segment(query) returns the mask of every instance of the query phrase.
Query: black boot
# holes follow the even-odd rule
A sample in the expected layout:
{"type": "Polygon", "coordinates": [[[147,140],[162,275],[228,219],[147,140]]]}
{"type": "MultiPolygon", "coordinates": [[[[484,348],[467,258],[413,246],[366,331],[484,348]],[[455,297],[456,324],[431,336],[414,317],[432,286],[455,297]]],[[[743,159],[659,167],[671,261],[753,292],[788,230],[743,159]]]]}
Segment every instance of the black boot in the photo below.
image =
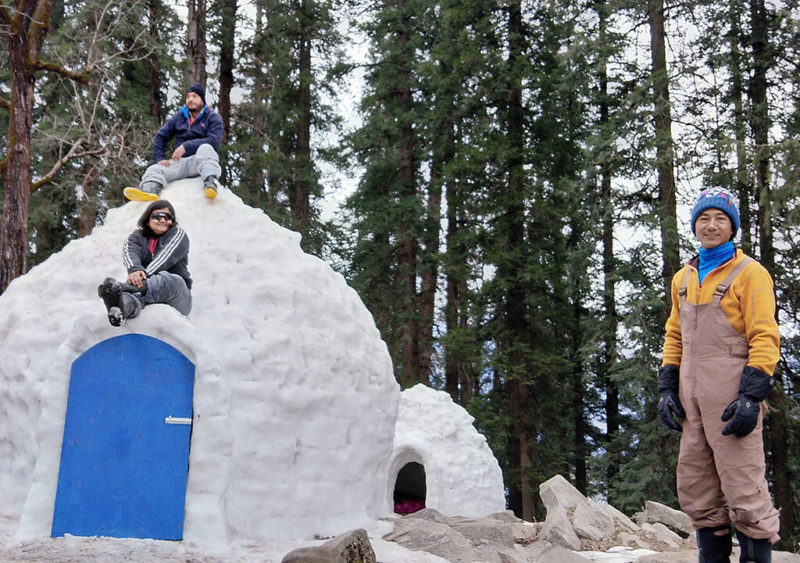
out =
{"type": "Polygon", "coordinates": [[[772,546],[767,539],[753,539],[736,530],[736,535],[740,545],[740,563],[771,563],[772,546]]]}
{"type": "Polygon", "coordinates": [[[147,280],[142,280],[142,287],[136,287],[135,285],[124,282],[119,283],[121,291],[129,293],[138,293],[142,295],[146,294],[147,286],[147,280]]]}
{"type": "Polygon", "coordinates": [[[102,298],[108,313],[108,320],[112,326],[121,326],[125,320],[121,306],[121,296],[122,290],[119,282],[113,278],[108,277],[98,288],[98,295],[102,298]]]}
{"type": "Polygon", "coordinates": [[[732,536],[729,524],[724,526],[713,527],[699,529],[696,534],[699,553],[699,563],[729,563],[730,557],[732,550],[732,536]]]}

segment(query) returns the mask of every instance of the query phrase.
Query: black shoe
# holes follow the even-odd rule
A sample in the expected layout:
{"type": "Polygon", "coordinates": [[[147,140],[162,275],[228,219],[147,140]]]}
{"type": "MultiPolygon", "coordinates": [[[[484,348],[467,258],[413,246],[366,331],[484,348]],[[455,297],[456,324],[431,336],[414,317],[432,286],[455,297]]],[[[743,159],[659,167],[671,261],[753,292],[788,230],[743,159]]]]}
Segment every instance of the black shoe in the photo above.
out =
{"type": "Polygon", "coordinates": [[[698,558],[699,563],[729,563],[730,557],[732,550],[732,537],[730,525],[708,528],[704,528],[697,530],[698,558]]]}
{"type": "Polygon", "coordinates": [[[772,546],[767,539],[753,539],[736,530],[736,535],[740,545],[740,563],[771,563],[772,546]]]}
{"type": "Polygon", "coordinates": [[[108,319],[111,325],[117,327],[124,325],[125,319],[121,307],[111,307],[108,311],[108,319]]]}
{"type": "Polygon", "coordinates": [[[108,312],[108,317],[109,321],[112,326],[120,326],[124,321],[124,316],[122,312],[121,295],[122,291],[119,282],[113,278],[108,277],[98,288],[98,294],[103,300],[105,306],[108,312]]]}
{"type": "Polygon", "coordinates": [[[137,287],[131,284],[124,282],[120,282],[119,285],[122,292],[129,293],[137,293],[143,295],[147,292],[147,280],[142,280],[142,287],[137,287]]]}
{"type": "Polygon", "coordinates": [[[203,183],[204,193],[206,198],[211,199],[215,198],[217,194],[217,187],[216,176],[211,175],[204,179],[204,185],[203,183]]]}

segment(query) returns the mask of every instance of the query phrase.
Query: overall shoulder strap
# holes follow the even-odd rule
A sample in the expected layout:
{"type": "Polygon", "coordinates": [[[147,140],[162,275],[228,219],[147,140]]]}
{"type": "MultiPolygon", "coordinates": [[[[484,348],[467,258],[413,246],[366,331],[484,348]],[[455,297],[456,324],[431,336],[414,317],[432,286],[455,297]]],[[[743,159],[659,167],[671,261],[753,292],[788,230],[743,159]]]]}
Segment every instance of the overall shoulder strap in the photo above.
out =
{"type": "Polygon", "coordinates": [[[754,259],[747,256],[745,256],[728,275],[722,283],[718,285],[714,293],[713,302],[718,304],[733,281],[746,266],[752,262],[754,262],[754,259]]]}

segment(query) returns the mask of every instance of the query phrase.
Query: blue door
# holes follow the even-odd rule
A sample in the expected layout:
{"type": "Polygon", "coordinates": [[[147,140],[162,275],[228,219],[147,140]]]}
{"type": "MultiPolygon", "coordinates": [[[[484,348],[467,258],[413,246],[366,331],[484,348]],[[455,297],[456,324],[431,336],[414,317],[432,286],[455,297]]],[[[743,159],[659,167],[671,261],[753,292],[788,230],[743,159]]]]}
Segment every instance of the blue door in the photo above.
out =
{"type": "Polygon", "coordinates": [[[125,538],[182,539],[191,429],[194,365],[175,348],[155,338],[136,334],[129,334],[105,340],[85,352],[72,365],[57,491],[51,535],[104,536],[125,538]]]}

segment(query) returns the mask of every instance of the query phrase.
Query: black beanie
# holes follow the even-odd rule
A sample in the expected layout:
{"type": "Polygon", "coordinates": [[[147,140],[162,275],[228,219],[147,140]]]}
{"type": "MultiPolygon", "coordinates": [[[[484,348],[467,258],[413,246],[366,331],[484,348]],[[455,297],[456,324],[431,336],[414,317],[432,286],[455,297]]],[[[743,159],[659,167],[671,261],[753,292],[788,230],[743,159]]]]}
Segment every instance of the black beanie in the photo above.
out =
{"type": "Polygon", "coordinates": [[[205,90],[202,85],[198,83],[194,83],[187,89],[187,93],[192,92],[196,93],[202,100],[204,106],[206,105],[205,94],[205,90]]]}

